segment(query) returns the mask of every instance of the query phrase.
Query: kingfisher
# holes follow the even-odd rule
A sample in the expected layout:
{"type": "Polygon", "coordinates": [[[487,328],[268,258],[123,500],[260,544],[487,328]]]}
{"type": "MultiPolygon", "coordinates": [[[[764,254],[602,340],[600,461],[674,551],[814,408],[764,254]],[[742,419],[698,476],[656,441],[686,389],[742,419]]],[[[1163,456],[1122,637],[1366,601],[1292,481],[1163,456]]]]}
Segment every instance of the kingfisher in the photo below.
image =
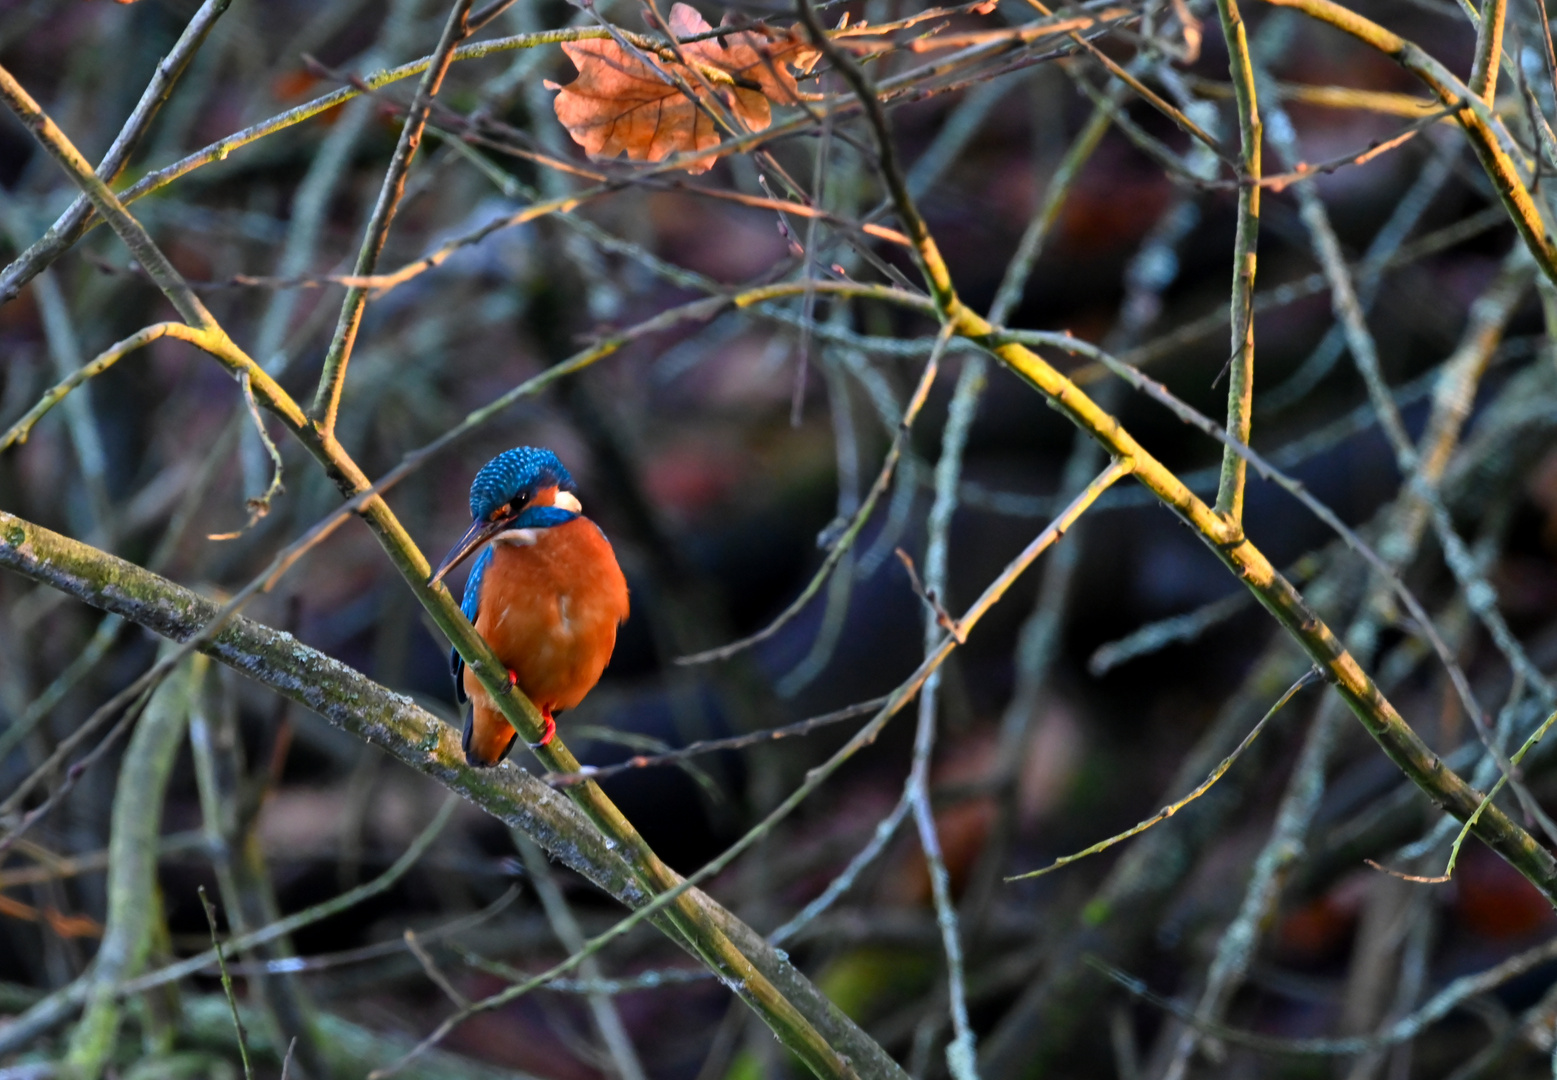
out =
{"type": "MultiPolygon", "coordinates": [[[[469,495],[472,524],[428,582],[436,585],[447,573],[479,550],[464,590],[462,610],[508,671],[510,686],[517,686],[540,711],[546,727],[542,739],[531,748],[546,746],[556,733],[555,715],[578,704],[597,683],[613,652],[618,628],[629,616],[628,585],[603,530],[583,514],[575,481],[552,450],[520,446],[497,455],[476,474],[469,495]]],[[[476,767],[496,766],[510,751],[517,734],[455,649],[450,665],[458,701],[471,703],[461,739],[467,762],[476,767]]]]}

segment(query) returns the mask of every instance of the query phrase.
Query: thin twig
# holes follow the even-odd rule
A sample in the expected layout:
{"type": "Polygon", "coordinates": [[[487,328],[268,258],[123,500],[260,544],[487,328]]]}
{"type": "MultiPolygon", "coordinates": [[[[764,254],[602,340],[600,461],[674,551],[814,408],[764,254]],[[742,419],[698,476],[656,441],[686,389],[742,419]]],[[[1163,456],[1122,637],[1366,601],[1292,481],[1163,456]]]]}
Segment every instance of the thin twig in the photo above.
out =
{"type": "MultiPolygon", "coordinates": [[[[713,860],[669,890],[658,895],[610,929],[590,940],[585,947],[546,971],[483,1000],[442,1023],[410,1053],[393,1067],[376,1071],[373,1080],[387,1076],[436,1044],[472,1015],[500,1007],[568,971],[675,900],[694,885],[718,873],[767,834],[860,749],[874,740],[888,721],[917,695],[924,682],[956,647],[956,639],[947,634],[937,649],[890,695],[886,704],[842,747],[825,762],[809,771],[804,781],[758,824],[713,860]]],[[[965,632],[970,630],[1005,593],[1026,568],[1061,535],[1108,487],[1131,471],[1130,462],[1114,462],[1010,563],[958,621],[965,632]]]]}
{"type": "MultiPolygon", "coordinates": [[[[1404,266],[1437,252],[1446,250],[1507,222],[1507,213],[1499,207],[1490,207],[1433,232],[1387,256],[1367,259],[1353,269],[1354,274],[1366,275],[1404,266]]],[[[1146,366],[1176,352],[1186,345],[1215,333],[1227,325],[1227,309],[1221,309],[1188,323],[1120,356],[1134,366],[1146,366]]],[[[1256,315],[1326,291],[1329,286],[1324,274],[1317,271],[1305,277],[1256,294],[1252,305],[1256,315]]],[[[1080,385],[1092,383],[1107,374],[1103,365],[1091,365],[1075,372],[1073,381],[1080,385]]]]}
{"type": "Polygon", "coordinates": [[[1294,7],[1351,35],[1396,60],[1424,82],[1445,106],[1457,106],[1456,117],[1463,127],[1506,208],[1539,266],[1547,277],[1557,282],[1557,245],[1548,232],[1543,216],[1521,177],[1521,171],[1510,149],[1514,145],[1505,128],[1483,99],[1417,45],[1330,0],[1266,0],[1276,6],[1294,7]]]}
{"type": "Polygon", "coordinates": [[[107,370],[128,354],[164,336],[177,324],[159,323],[145,328],[117,343],[71,373],[45,393],[35,405],[0,437],[0,452],[25,443],[36,423],[73,390],[92,378],[107,370]]]}
{"type": "MultiPolygon", "coordinates": [[[[1031,218],[1005,271],[988,314],[989,322],[1003,326],[1020,302],[1029,277],[1047,238],[1082,170],[1102,140],[1112,122],[1111,113],[1097,106],[1069,147],[1049,181],[1038,209],[1031,218]]],[[[1109,99],[1116,102],[1123,97],[1123,86],[1110,92],[1109,99]]]]}
{"type": "Polygon", "coordinates": [[[938,626],[949,631],[956,633],[957,629],[955,621],[942,605],[937,596],[921,582],[912,558],[899,546],[894,552],[909,578],[911,586],[938,626]]]}
{"type": "MultiPolygon", "coordinates": [[[[1254,344],[1253,301],[1260,217],[1263,124],[1259,114],[1254,74],[1245,27],[1236,0],[1217,0],[1217,8],[1230,60],[1230,71],[1235,91],[1241,142],[1240,182],[1231,303],[1231,349],[1228,362],[1229,381],[1226,429],[1232,439],[1247,446],[1250,441],[1253,408],[1254,344]]],[[[1231,445],[1224,452],[1215,510],[1235,523],[1242,520],[1247,464],[1231,445]]]]}
{"type": "Polygon", "coordinates": [[[757,632],[720,647],[677,658],[676,664],[691,665],[726,659],[769,638],[797,615],[820,589],[843,557],[850,550],[872,514],[879,500],[891,483],[894,471],[905,449],[914,423],[926,400],[937,376],[942,355],[952,335],[951,327],[944,326],[939,336],[912,395],[905,408],[875,481],[849,524],[834,541],[824,561],[805,588],[781,613],[757,632]]]}
{"type": "MultiPolygon", "coordinates": [[[[1090,41],[1071,30],[1069,35],[1075,43],[1083,47],[1113,75],[1149,104],[1214,153],[1221,160],[1228,165],[1232,164],[1225,151],[1215,139],[1183,112],[1146,86],[1132,73],[1120,65],[1090,41]]],[[[1045,16],[1053,17],[1051,10],[1037,0],[1026,0],[1029,4],[1045,16]]]]}
{"type": "Polygon", "coordinates": [[[1087,661],[1087,671],[1095,677],[1102,676],[1114,668],[1139,657],[1151,654],[1169,645],[1194,641],[1207,630],[1224,622],[1245,610],[1253,600],[1247,591],[1239,590],[1190,612],[1144,625],[1124,637],[1097,647],[1087,661]]]}
{"type": "Polygon", "coordinates": [[[817,897],[808,903],[788,921],[773,931],[768,938],[777,946],[797,936],[812,922],[829,908],[858,881],[860,875],[883,852],[910,811],[910,799],[906,787],[891,813],[879,822],[872,834],[871,840],[861,849],[817,897]]]}
{"type": "MultiPolygon", "coordinates": [[[[1371,241],[1359,266],[1342,265],[1355,282],[1357,302],[1365,320],[1378,295],[1383,277],[1378,261],[1393,255],[1416,225],[1451,174],[1460,147],[1443,141],[1371,241]]],[[[1298,402],[1331,371],[1343,352],[1347,334],[1345,324],[1333,323],[1321,342],[1287,379],[1262,395],[1259,406],[1265,413],[1274,414],[1298,402]]],[[[1273,125],[1277,113],[1271,113],[1273,125]]]]}
{"type": "MultiPolygon", "coordinates": [[[[1366,860],[1377,869],[1409,881],[1434,884],[1445,883],[1452,879],[1461,847],[1481,812],[1510,780],[1506,772],[1490,788],[1476,812],[1462,826],[1454,840],[1446,867],[1442,875],[1431,877],[1404,875],[1386,868],[1371,860],[1366,860]]],[[[1556,711],[1532,733],[1510,759],[1511,766],[1517,767],[1528,752],[1542,740],[1557,719],[1556,711]]]]}
{"type": "MultiPolygon", "coordinates": [[[[876,136],[883,176],[897,212],[916,248],[918,263],[944,320],[955,323],[959,334],[985,346],[1118,459],[1131,461],[1135,476],[1184,519],[1259,597],[1338,689],[1350,707],[1390,756],[1421,788],[1459,816],[1468,817],[1479,803],[1479,795],[1441,764],[1324,624],[1244,533],[1240,525],[1207,507],[1110,416],[1044,360],[969,310],[957,296],[938,249],[906,189],[874,88],[848,57],[831,47],[806,0],[800,0],[802,16],[814,42],[851,82],[876,136]]],[[[1557,862],[1524,829],[1492,808],[1479,822],[1483,837],[1548,896],[1557,896],[1557,862]]],[[[1251,464],[1264,464],[1251,450],[1223,432],[1225,444],[1249,454],[1251,464]]],[[[1459,666],[1439,652],[1453,675],[1459,666]]],[[[1330,0],[1294,0],[1306,4],[1327,4],[1330,0]]],[[[1422,629],[1436,638],[1429,622],[1422,629]]]]}
{"type": "Polygon", "coordinates": [[[224,953],[219,939],[214,907],[208,898],[202,884],[197,890],[210,930],[212,945],[220,973],[221,984],[230,1009],[241,1060],[246,1080],[252,1080],[253,1074],[247,1044],[247,1033],[239,1015],[231,977],[228,973],[224,953]]]}
{"type": "MultiPolygon", "coordinates": [[[[930,799],[929,774],[936,739],[940,672],[935,672],[927,679],[920,695],[912,764],[905,788],[930,880],[932,899],[947,969],[947,995],[954,1038],[945,1050],[948,1067],[954,1080],[978,1080],[976,1042],[969,1016],[962,932],[930,799]]],[[[927,521],[926,583],[920,588],[911,560],[898,548],[898,554],[929,607],[924,620],[924,649],[927,655],[934,651],[942,631],[950,632],[960,645],[966,642],[965,631],[944,611],[938,598],[947,591],[951,522],[956,510],[964,454],[972,424],[986,384],[984,357],[978,355],[966,362],[954,393],[935,471],[935,495],[927,521]]]]}
{"type": "MultiPolygon", "coordinates": [[[[1269,922],[1269,914],[1279,899],[1282,873],[1301,855],[1304,840],[1325,790],[1325,772],[1345,715],[1337,699],[1328,696],[1319,705],[1287,784],[1270,836],[1257,857],[1238,911],[1221,936],[1195,1012],[1201,1022],[1217,1022],[1242,981],[1258,947],[1260,929],[1269,922]]],[[[1187,1024],[1181,1032],[1162,1080],[1181,1080],[1201,1039],[1202,1027],[1187,1024]]]]}
{"type": "MultiPolygon", "coordinates": [[[[431,108],[460,42],[471,33],[467,20],[472,0],[455,0],[440,38],[402,126],[396,148],[365,231],[353,273],[361,278],[373,274],[404,191],[406,175],[418,151],[431,108]]],[[[365,289],[349,287],[341,309],[334,335],[328,348],[311,413],[327,436],[334,431],[346,372],[367,299],[365,289]]]]}
{"type": "MultiPolygon", "coordinates": [[[[238,975],[311,973],[401,954],[405,949],[405,942],[392,940],[341,951],[304,956],[288,956],[276,959],[230,964],[228,969],[238,975]]],[[[421,932],[417,936],[420,943],[439,941],[480,925],[509,907],[519,897],[519,886],[513,885],[489,905],[476,912],[421,932]]]]}
{"type": "MultiPolygon", "coordinates": [[[[1209,545],[1250,587],[1314,660],[1326,670],[1359,719],[1414,782],[1457,816],[1470,816],[1480,796],[1443,767],[1314,612],[1239,529],[1233,530],[1173,477],[1107,414],[1037,355],[1015,343],[1001,344],[1005,337],[963,308],[965,332],[986,344],[1033,383],[1104,446],[1133,455],[1138,479],[1194,526],[1209,545]]],[[[1482,817],[1483,835],[1505,858],[1553,894],[1557,894],[1557,863],[1521,828],[1507,818],[1490,829],[1487,816],[1482,817]]],[[[1093,356],[1140,388],[1150,383],[1149,393],[1163,401],[1177,401],[1164,388],[1088,345],[1075,350],[1093,356]]],[[[1230,445],[1238,445],[1216,425],[1195,413],[1207,431],[1230,445]]],[[[1245,446],[1250,462],[1264,471],[1269,464],[1245,446]]],[[[1029,332],[1017,336],[1037,340],[1046,336],[1029,332]]],[[[1311,510],[1324,510],[1307,497],[1311,510]]],[[[1298,485],[1294,493],[1307,496],[1298,485]]],[[[1064,340],[1062,334],[1047,339],[1064,340]]]]}
{"type": "Polygon", "coordinates": [[[629,770],[674,763],[703,754],[744,748],[797,735],[802,735],[875,711],[887,698],[875,698],[793,724],[728,738],[701,740],[680,748],[651,755],[638,755],[618,764],[584,767],[574,774],[545,774],[541,779],[555,787],[563,787],[589,779],[600,780],[629,770]]]}
{"type": "Polygon", "coordinates": [[[437,965],[435,960],[418,938],[413,929],[407,928],[403,931],[402,939],[406,947],[418,961],[427,977],[459,1008],[469,1007],[469,999],[457,990],[437,965]]]}
{"type": "MultiPolygon", "coordinates": [[[[99,165],[97,175],[107,184],[116,180],[177,83],[231,0],[204,0],[171,50],[158,64],[141,97],[99,165]]],[[[25,284],[43,270],[78,239],[94,210],[92,203],[83,193],[60,215],[43,236],[0,273],[0,305],[14,298],[25,284]]]]}
{"type": "MultiPolygon", "coordinates": [[[[1251,448],[1239,442],[1214,422],[1182,401],[1162,384],[1088,344],[1070,338],[1072,348],[1102,362],[1129,384],[1165,406],[1182,420],[1232,448],[1265,478],[1283,487],[1365,559],[1390,585],[1415,620],[1417,628],[1433,645],[1477,730],[1491,750],[1490,737],[1486,730],[1486,718],[1462,669],[1437,631],[1432,619],[1412,592],[1382,557],[1353,530],[1344,524],[1335,513],[1313,496],[1302,483],[1288,476],[1251,448]]],[[[1041,332],[1021,332],[1019,336],[1033,340],[1048,339],[1058,344],[1067,335],[1052,335],[1041,332]]]]}
{"type": "MultiPolygon", "coordinates": [[[[235,372],[248,372],[259,395],[313,454],[348,500],[362,500],[358,511],[409,586],[511,724],[537,748],[537,756],[554,771],[577,772],[577,761],[560,738],[541,745],[542,717],[531,700],[515,690],[505,668],[456,605],[446,586],[429,584],[430,566],[413,540],[362,471],[329,431],[318,431],[292,398],[229,338],[121,202],[89,171],[79,153],[4,68],[0,68],[0,93],[96,205],[179,310],[195,327],[189,338],[235,372]]],[[[587,782],[570,788],[570,794],[596,825],[617,843],[644,889],[667,898],[651,910],[669,906],[666,922],[764,1019],[784,1043],[820,1075],[837,1078],[854,1075],[845,1055],[817,1027],[839,1030],[832,1018],[802,1011],[731,939],[729,934],[687,890],[597,785],[587,782]]],[[[868,1039],[861,1042],[845,1027],[842,1041],[875,1058],[886,1058],[868,1039]]]]}
{"type": "MultiPolygon", "coordinates": [[[[667,986],[684,985],[708,981],[713,975],[705,968],[663,968],[642,972],[636,975],[613,979],[576,979],[560,978],[549,981],[543,988],[549,992],[584,995],[592,994],[623,995],[667,986]]],[[[456,944],[452,946],[467,964],[477,969],[518,983],[529,979],[532,974],[480,955],[456,944]]]]}
{"type": "MultiPolygon", "coordinates": [[[[515,840],[533,886],[560,943],[571,953],[585,946],[584,934],[552,872],[546,855],[531,839],[516,832],[515,840]]],[[[596,991],[587,995],[590,1008],[598,1032],[607,1049],[619,1080],[646,1080],[646,1074],[611,994],[596,991]]],[[[602,970],[592,958],[580,966],[584,981],[602,982],[602,970]]]]}
{"type": "Polygon", "coordinates": [[[1007,877],[1004,881],[1011,882],[1040,877],[1091,855],[1099,853],[1127,839],[1134,837],[1175,814],[1210,789],[1254,741],[1263,730],[1268,721],[1302,688],[1323,678],[1317,669],[1311,668],[1294,683],[1261,718],[1233,751],[1218,764],[1202,783],[1183,798],[1165,806],[1155,814],[1127,830],[1099,842],[1077,853],[1059,858],[1049,865],[1033,871],[1007,877]]]}
{"type": "MultiPolygon", "coordinates": [[[[1200,1025],[1205,1035],[1267,1053],[1315,1056],[1352,1056],[1403,1043],[1414,1038],[1472,998],[1484,994],[1557,957],[1557,938],[1517,954],[1487,970],[1455,979],[1414,1012],[1394,1022],[1376,1035],[1338,1038],[1290,1039],[1260,1035],[1221,1024],[1200,1025]]],[[[1189,1024],[1199,1024],[1191,1008],[1154,992],[1145,983],[1090,955],[1086,961],[1125,989],[1128,993],[1160,1008],[1189,1024]]]]}
{"type": "MultiPolygon", "coordinates": [[[[265,491],[260,495],[245,501],[250,516],[244,530],[251,528],[271,511],[273,499],[284,491],[283,478],[283,464],[280,453],[266,430],[265,423],[253,394],[250,373],[244,370],[239,377],[240,385],[254,428],[272,464],[272,477],[265,491]]],[[[209,535],[208,540],[231,540],[242,534],[239,532],[209,535]]]]}

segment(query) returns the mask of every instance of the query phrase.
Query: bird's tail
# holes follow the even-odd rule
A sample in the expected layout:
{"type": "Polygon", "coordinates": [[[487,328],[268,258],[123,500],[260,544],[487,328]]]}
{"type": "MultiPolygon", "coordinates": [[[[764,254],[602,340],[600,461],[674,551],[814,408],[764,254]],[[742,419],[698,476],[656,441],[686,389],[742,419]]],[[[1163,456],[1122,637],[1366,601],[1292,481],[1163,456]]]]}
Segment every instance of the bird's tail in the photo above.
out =
{"type": "Polygon", "coordinates": [[[517,733],[500,711],[483,702],[477,697],[472,700],[472,708],[466,719],[462,739],[462,743],[467,763],[474,767],[492,767],[501,762],[515,745],[517,733]]]}

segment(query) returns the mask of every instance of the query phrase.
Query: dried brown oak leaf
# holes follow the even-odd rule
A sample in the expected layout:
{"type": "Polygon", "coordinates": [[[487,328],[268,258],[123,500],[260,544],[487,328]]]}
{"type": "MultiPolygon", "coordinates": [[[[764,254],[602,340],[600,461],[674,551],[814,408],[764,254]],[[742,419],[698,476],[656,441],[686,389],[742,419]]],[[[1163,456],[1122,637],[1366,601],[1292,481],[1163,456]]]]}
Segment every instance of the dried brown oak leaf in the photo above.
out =
{"type": "MultiPolygon", "coordinates": [[[[787,35],[764,27],[679,46],[687,64],[656,54],[655,63],[695,92],[703,108],[639,57],[612,40],[597,39],[563,43],[561,47],[579,70],[578,78],[566,86],[546,85],[559,90],[554,105],[559,120],[590,155],[611,158],[624,152],[630,160],[658,162],[673,154],[706,150],[718,145],[726,135],[709,113],[719,114],[719,104],[747,129],[760,132],[771,124],[771,103],[792,104],[802,100],[794,72],[808,73],[820,54],[792,32],[787,35]]],[[[677,2],[670,11],[669,30],[678,39],[710,32],[711,27],[693,7],[677,2]]],[[[710,169],[718,155],[711,154],[685,166],[691,174],[710,169]]]]}

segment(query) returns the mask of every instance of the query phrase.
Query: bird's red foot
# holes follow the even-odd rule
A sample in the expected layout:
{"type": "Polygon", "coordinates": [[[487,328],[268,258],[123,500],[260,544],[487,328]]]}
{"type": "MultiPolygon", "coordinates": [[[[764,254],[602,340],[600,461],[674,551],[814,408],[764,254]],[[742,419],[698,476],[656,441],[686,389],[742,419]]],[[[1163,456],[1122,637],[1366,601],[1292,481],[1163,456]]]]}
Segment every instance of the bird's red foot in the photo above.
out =
{"type": "Polygon", "coordinates": [[[556,723],[549,711],[542,710],[542,715],[545,725],[545,730],[541,739],[537,742],[527,744],[532,749],[539,749],[548,745],[554,737],[556,732],[556,723]]]}
{"type": "Polygon", "coordinates": [[[512,669],[507,669],[509,688],[511,690],[517,686],[517,673],[512,669]]]}

